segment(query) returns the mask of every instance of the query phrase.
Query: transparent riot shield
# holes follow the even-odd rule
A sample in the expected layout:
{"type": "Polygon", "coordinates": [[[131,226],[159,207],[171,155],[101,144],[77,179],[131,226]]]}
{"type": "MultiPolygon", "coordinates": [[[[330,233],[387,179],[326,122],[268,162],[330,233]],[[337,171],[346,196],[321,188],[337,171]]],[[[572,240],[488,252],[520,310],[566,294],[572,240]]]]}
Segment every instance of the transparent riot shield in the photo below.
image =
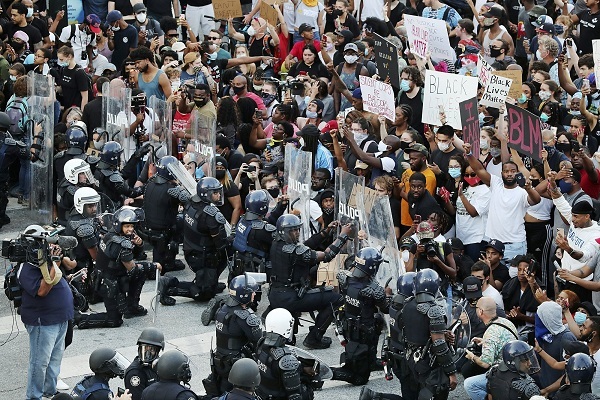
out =
{"type": "Polygon", "coordinates": [[[303,367],[309,367],[313,369],[317,376],[321,380],[330,380],[333,376],[333,372],[329,366],[319,357],[313,353],[309,351],[293,346],[285,346],[288,347],[301,363],[303,367]]]}
{"type": "Polygon", "coordinates": [[[194,109],[192,113],[191,122],[191,130],[192,138],[188,144],[187,151],[194,151],[199,156],[198,167],[202,166],[205,176],[215,177],[215,155],[214,153],[216,137],[216,118],[211,118],[205,115],[199,113],[197,109],[194,109]]]}
{"type": "Polygon", "coordinates": [[[31,71],[28,76],[28,102],[30,123],[28,140],[34,151],[38,160],[31,163],[30,219],[30,223],[51,224],[53,219],[52,207],[53,193],[53,164],[54,136],[53,132],[54,126],[55,95],[54,86],[54,79],[49,75],[44,76],[31,71]]]}
{"type": "Polygon", "coordinates": [[[376,278],[381,285],[391,284],[393,288],[399,275],[405,273],[404,268],[401,262],[401,254],[398,250],[391,210],[389,200],[387,196],[380,196],[376,194],[370,189],[365,189],[365,212],[367,221],[366,228],[369,246],[383,248],[383,255],[384,261],[380,266],[376,278]]]}
{"type": "Polygon", "coordinates": [[[289,197],[290,211],[294,209],[299,210],[302,223],[301,236],[300,241],[302,242],[308,239],[311,235],[310,206],[310,193],[312,170],[312,154],[295,148],[293,144],[287,144],[285,151],[284,179],[287,183],[287,193],[289,197]]]}
{"type": "Polygon", "coordinates": [[[465,308],[466,300],[463,299],[458,301],[447,297],[440,296],[435,300],[447,309],[447,326],[448,332],[453,336],[453,341],[448,342],[455,362],[459,360],[465,353],[465,350],[469,344],[471,331],[469,316],[465,308]]]}
{"type": "Polygon", "coordinates": [[[119,79],[114,79],[103,85],[102,92],[103,127],[108,133],[108,140],[113,140],[119,142],[123,148],[123,157],[126,162],[135,151],[135,138],[130,137],[130,122],[132,113],[131,110],[131,89],[126,88],[124,82],[119,79]]]}
{"type": "Polygon", "coordinates": [[[357,237],[359,230],[367,231],[365,224],[364,202],[365,186],[365,182],[364,177],[359,177],[341,169],[337,168],[335,172],[335,210],[336,220],[340,222],[340,226],[338,229],[338,235],[342,225],[352,222],[354,222],[356,229],[354,230],[355,234],[348,242],[346,246],[346,253],[350,255],[356,254],[360,248],[360,242],[357,237]]]}
{"type": "Polygon", "coordinates": [[[149,139],[155,150],[155,155],[159,158],[166,155],[172,155],[172,115],[171,104],[154,96],[149,99],[149,115],[153,122],[148,133],[149,139]]]}

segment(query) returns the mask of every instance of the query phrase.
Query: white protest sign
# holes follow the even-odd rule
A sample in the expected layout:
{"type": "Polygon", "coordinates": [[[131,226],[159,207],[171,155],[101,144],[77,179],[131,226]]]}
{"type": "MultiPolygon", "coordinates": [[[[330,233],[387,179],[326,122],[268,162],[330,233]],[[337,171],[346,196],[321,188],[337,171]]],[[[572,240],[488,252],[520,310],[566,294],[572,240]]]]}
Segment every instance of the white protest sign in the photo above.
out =
{"type": "Polygon", "coordinates": [[[394,93],[391,85],[385,83],[366,76],[360,75],[360,86],[362,94],[363,106],[365,110],[376,114],[385,116],[390,121],[395,121],[395,108],[394,93]]]}
{"type": "Polygon", "coordinates": [[[490,77],[495,69],[480,56],[478,58],[477,69],[479,76],[479,84],[483,87],[484,87],[488,84],[490,77]]]}
{"type": "Polygon", "coordinates": [[[478,78],[427,70],[425,79],[423,109],[421,122],[433,125],[441,125],[440,118],[440,111],[442,108],[446,116],[446,123],[456,129],[462,129],[459,103],[463,101],[477,96],[478,78]]]}
{"type": "Polygon", "coordinates": [[[600,39],[592,40],[594,67],[596,80],[600,75],[600,39]]]}
{"type": "MultiPolygon", "coordinates": [[[[445,59],[455,62],[456,58],[456,54],[450,44],[445,21],[408,15],[404,15],[405,24],[409,38],[409,43],[413,52],[419,54],[416,50],[412,48],[411,34],[416,34],[428,30],[427,43],[428,51],[431,52],[431,60],[435,62],[441,61],[445,59]]],[[[423,35],[420,35],[418,40],[423,40],[423,35]]]]}
{"type": "Polygon", "coordinates": [[[405,15],[405,24],[407,31],[409,45],[411,52],[417,55],[422,58],[426,58],[428,52],[429,34],[429,29],[421,25],[410,19],[407,19],[407,17],[415,17],[413,16],[405,15]]]}
{"type": "Polygon", "coordinates": [[[509,92],[512,84],[512,79],[496,75],[491,75],[483,95],[479,103],[482,105],[496,108],[500,108],[504,103],[509,92]]]}

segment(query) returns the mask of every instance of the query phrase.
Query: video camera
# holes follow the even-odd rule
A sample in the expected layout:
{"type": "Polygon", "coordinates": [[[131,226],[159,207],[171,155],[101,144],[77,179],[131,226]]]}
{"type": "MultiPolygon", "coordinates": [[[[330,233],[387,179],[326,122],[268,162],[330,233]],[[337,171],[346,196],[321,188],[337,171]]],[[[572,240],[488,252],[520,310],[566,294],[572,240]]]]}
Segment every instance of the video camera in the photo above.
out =
{"type": "Polygon", "coordinates": [[[295,79],[288,80],[282,83],[279,87],[280,93],[285,92],[283,91],[291,90],[291,96],[304,96],[305,91],[305,87],[304,82],[295,78],[295,79]]]}
{"type": "Polygon", "coordinates": [[[131,106],[132,112],[136,115],[140,113],[145,113],[146,107],[146,96],[144,95],[138,95],[136,96],[132,96],[131,99],[131,106]]]}
{"type": "Polygon", "coordinates": [[[57,228],[51,231],[48,231],[37,225],[32,225],[22,234],[18,238],[12,239],[6,239],[2,240],[2,247],[0,256],[8,259],[12,262],[19,263],[27,262],[27,253],[37,249],[36,242],[42,241],[46,244],[56,244],[64,250],[74,249],[78,243],[77,238],[70,236],[61,236],[57,234],[63,231],[64,227],[57,228]]]}

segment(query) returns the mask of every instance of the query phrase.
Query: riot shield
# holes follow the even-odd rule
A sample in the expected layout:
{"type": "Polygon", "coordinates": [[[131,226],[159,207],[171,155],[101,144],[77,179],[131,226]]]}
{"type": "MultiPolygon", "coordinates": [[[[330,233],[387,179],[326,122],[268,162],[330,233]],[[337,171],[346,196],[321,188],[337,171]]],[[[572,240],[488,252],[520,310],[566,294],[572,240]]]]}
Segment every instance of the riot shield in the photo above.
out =
{"type": "Polygon", "coordinates": [[[465,353],[465,350],[470,342],[470,338],[471,330],[469,317],[465,307],[466,300],[457,301],[446,297],[441,297],[435,300],[439,302],[447,309],[447,324],[448,332],[452,334],[454,341],[449,343],[449,345],[451,351],[455,362],[459,360],[465,353]]]}
{"type": "Polygon", "coordinates": [[[200,114],[198,110],[194,108],[191,118],[191,129],[192,139],[188,144],[187,150],[196,152],[199,155],[198,166],[202,166],[205,176],[215,177],[215,155],[214,153],[216,137],[216,118],[210,118],[206,115],[200,114]]]}
{"type": "Polygon", "coordinates": [[[197,194],[197,183],[192,175],[185,168],[181,162],[174,163],[174,162],[167,165],[167,168],[179,182],[186,191],[188,191],[192,197],[197,194]]]}
{"type": "Polygon", "coordinates": [[[312,170],[312,154],[295,148],[294,144],[287,144],[285,150],[284,179],[287,185],[287,194],[289,197],[290,211],[294,209],[299,210],[302,223],[300,241],[303,242],[308,239],[311,235],[310,206],[310,193],[312,170]]]}
{"type": "Polygon", "coordinates": [[[343,170],[338,167],[335,172],[335,211],[336,219],[340,224],[338,231],[338,235],[342,225],[352,222],[354,222],[356,227],[354,237],[351,237],[346,246],[346,253],[350,255],[356,254],[360,248],[360,242],[357,237],[359,230],[367,231],[365,221],[364,204],[365,182],[364,177],[359,177],[343,170]]]}
{"type": "Polygon", "coordinates": [[[149,99],[149,115],[153,120],[149,134],[149,140],[154,148],[155,150],[155,155],[159,158],[166,155],[172,155],[172,115],[171,104],[154,96],[149,99]]]}
{"type": "Polygon", "coordinates": [[[327,380],[333,378],[333,373],[331,369],[321,358],[306,350],[293,346],[287,346],[298,359],[302,364],[304,366],[313,366],[314,362],[318,362],[318,369],[317,373],[319,378],[322,380],[327,380]]]}
{"type": "Polygon", "coordinates": [[[53,184],[54,118],[55,102],[54,79],[49,75],[36,74],[32,70],[28,76],[28,97],[29,119],[33,122],[29,124],[29,134],[28,139],[37,156],[38,160],[31,163],[30,219],[31,223],[51,224],[53,219],[52,207],[53,193],[53,184]]]}
{"type": "Polygon", "coordinates": [[[119,79],[114,79],[104,84],[102,90],[102,110],[103,126],[109,135],[107,140],[113,140],[119,142],[123,148],[123,153],[124,161],[127,161],[135,151],[135,139],[130,137],[129,131],[131,115],[131,89],[126,88],[124,82],[119,79]]]}
{"type": "Polygon", "coordinates": [[[383,286],[391,282],[393,286],[399,276],[405,272],[401,260],[401,254],[398,250],[391,210],[389,200],[387,196],[380,196],[370,189],[365,189],[365,199],[366,229],[368,236],[368,245],[374,247],[383,248],[383,254],[384,262],[381,264],[376,276],[377,281],[383,286]]]}

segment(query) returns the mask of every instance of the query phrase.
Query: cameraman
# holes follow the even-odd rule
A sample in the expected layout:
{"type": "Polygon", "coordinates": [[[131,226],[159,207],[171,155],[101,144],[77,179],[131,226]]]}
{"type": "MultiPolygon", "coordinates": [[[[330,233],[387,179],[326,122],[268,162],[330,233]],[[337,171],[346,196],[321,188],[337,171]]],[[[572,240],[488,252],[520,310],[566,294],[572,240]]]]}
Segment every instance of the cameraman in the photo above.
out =
{"type": "Polygon", "coordinates": [[[430,268],[436,271],[441,279],[440,290],[444,295],[448,289],[450,281],[456,280],[456,266],[450,245],[444,242],[436,242],[434,239],[435,234],[430,223],[426,221],[422,221],[417,228],[417,237],[420,241],[411,247],[410,252],[409,259],[406,265],[406,272],[416,272],[426,268],[430,268]]]}
{"type": "Polygon", "coordinates": [[[476,310],[478,318],[484,322],[487,327],[485,332],[482,338],[473,338],[473,343],[481,346],[481,356],[477,356],[467,349],[465,356],[470,362],[465,363],[462,368],[462,373],[465,378],[464,387],[471,400],[483,400],[487,398],[486,390],[487,380],[486,373],[492,365],[502,361],[502,350],[505,344],[510,341],[518,339],[516,327],[509,320],[497,316],[496,311],[496,303],[491,297],[481,297],[477,303],[476,310]]]}
{"type": "MultiPolygon", "coordinates": [[[[20,308],[21,319],[27,330],[30,341],[30,349],[26,399],[40,399],[44,396],[51,397],[57,392],[56,386],[65,346],[65,339],[68,327],[68,323],[74,316],[73,296],[70,288],[65,279],[62,279],[62,272],[50,260],[50,254],[48,243],[42,239],[24,239],[27,243],[26,253],[27,261],[23,263],[18,274],[18,280],[23,290],[22,295],[22,304],[20,308]]],[[[40,226],[30,225],[24,230],[23,235],[39,235],[45,232],[40,226]]]]}

